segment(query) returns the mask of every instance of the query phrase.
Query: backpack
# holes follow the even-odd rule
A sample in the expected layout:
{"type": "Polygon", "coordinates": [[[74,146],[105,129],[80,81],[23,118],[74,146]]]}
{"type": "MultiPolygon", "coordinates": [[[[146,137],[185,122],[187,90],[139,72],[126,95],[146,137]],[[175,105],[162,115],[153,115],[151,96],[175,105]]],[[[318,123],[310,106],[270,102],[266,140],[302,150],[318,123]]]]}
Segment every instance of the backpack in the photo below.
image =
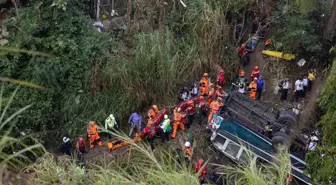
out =
{"type": "Polygon", "coordinates": [[[148,138],[151,139],[155,137],[156,135],[155,128],[154,127],[150,127],[150,132],[149,130],[148,138]]]}

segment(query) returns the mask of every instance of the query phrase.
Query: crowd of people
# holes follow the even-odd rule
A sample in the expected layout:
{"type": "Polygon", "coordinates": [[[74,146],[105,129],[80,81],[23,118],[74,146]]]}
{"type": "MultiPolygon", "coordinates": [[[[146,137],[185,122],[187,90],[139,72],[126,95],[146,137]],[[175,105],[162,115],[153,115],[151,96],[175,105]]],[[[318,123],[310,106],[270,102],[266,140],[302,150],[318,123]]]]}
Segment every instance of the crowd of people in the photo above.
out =
{"type": "MultiPolygon", "coordinates": [[[[208,73],[204,73],[202,78],[198,84],[194,83],[190,89],[182,88],[178,97],[180,104],[174,108],[172,122],[166,109],[160,111],[157,105],[152,105],[147,114],[147,124],[145,128],[142,128],[143,119],[139,111],[132,113],[128,120],[130,126],[130,130],[128,136],[131,138],[135,138],[134,141],[147,140],[152,150],[155,151],[154,140],[159,135],[163,143],[172,139],[176,138],[179,129],[184,131],[192,125],[196,111],[196,104],[203,112],[208,113],[207,128],[211,127],[211,120],[214,114],[218,114],[224,105],[224,101],[228,94],[224,91],[223,86],[225,85],[224,70],[220,69],[215,82],[211,84],[208,73]]],[[[259,70],[259,66],[254,66],[253,70],[249,78],[246,78],[244,70],[240,70],[237,78],[233,84],[237,91],[241,93],[248,94],[251,99],[260,100],[265,88],[265,82],[259,70]]],[[[309,73],[304,75],[297,80],[294,85],[294,96],[297,101],[305,97],[307,92],[311,91],[313,82],[317,73],[310,69],[309,73]]],[[[108,151],[112,151],[114,145],[123,143],[123,141],[112,142],[115,130],[118,130],[118,124],[113,114],[110,114],[105,121],[104,132],[107,132],[108,139],[107,143],[108,151]]],[[[101,146],[103,145],[100,135],[98,126],[94,121],[90,121],[87,130],[89,149],[93,149],[96,145],[101,146]]],[[[193,151],[191,139],[185,142],[183,155],[187,164],[191,162],[193,151]]],[[[87,146],[84,137],[79,137],[76,143],[76,151],[79,156],[88,152],[87,146]]],[[[288,79],[280,81],[279,85],[281,94],[280,99],[286,100],[290,84],[288,79]]],[[[61,148],[62,153],[68,155],[72,155],[72,147],[70,142],[70,138],[64,136],[61,148]]],[[[200,159],[195,167],[196,173],[200,172],[200,181],[204,180],[206,170],[203,159],[200,159]]],[[[316,141],[315,137],[312,137],[314,142],[316,141]]]]}

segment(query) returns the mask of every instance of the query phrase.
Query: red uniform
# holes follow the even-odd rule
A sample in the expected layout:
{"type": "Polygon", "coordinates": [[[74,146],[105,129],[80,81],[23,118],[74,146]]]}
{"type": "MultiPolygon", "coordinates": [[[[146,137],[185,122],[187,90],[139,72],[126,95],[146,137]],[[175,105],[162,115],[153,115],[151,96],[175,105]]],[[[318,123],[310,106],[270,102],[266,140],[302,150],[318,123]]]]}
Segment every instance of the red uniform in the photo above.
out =
{"type": "Polygon", "coordinates": [[[217,77],[216,84],[222,86],[223,86],[225,82],[224,71],[223,73],[219,73],[217,77]]]}
{"type": "Polygon", "coordinates": [[[202,170],[200,174],[200,176],[203,180],[205,177],[207,168],[206,170],[206,166],[202,166],[204,165],[201,163],[199,162],[201,161],[199,161],[196,166],[196,173],[199,173],[200,170],[202,170]]]}
{"type": "Polygon", "coordinates": [[[253,81],[254,77],[255,78],[259,79],[260,72],[259,69],[254,69],[251,74],[250,79],[250,81],[253,81]]]}

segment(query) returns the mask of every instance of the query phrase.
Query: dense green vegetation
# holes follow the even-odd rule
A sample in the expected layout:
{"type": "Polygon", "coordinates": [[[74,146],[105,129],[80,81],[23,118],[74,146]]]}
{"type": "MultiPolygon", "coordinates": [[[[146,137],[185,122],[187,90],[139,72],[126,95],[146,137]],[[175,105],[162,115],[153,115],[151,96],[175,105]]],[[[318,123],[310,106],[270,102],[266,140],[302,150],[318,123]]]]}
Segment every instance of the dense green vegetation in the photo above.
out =
{"type": "Polygon", "coordinates": [[[336,139],[335,135],[336,129],[336,108],[335,104],[336,100],[336,94],[335,96],[336,87],[335,83],[336,77],[336,60],[334,60],[327,82],[322,92],[320,99],[318,100],[320,107],[324,110],[325,114],[324,115],[318,124],[322,127],[323,141],[317,151],[311,152],[307,159],[308,159],[309,165],[308,171],[312,176],[317,184],[333,184],[336,180],[335,158],[336,156],[336,139]]]}
{"type": "MultiPolygon", "coordinates": [[[[72,1],[66,4],[59,2],[53,6],[49,6],[54,2],[50,1],[32,1],[28,7],[20,8],[20,19],[8,19],[4,21],[9,33],[9,43],[6,47],[17,48],[47,53],[49,57],[32,55],[2,50],[5,56],[1,58],[1,76],[8,77],[41,85],[49,89],[44,91],[27,87],[22,87],[17,94],[13,109],[31,104],[32,108],[23,114],[16,125],[18,130],[30,133],[40,133],[36,135],[46,144],[54,143],[56,138],[66,135],[74,136],[83,132],[88,120],[95,120],[101,122],[109,113],[115,113],[121,124],[123,119],[132,111],[141,109],[153,103],[160,104],[174,104],[176,92],[180,86],[190,80],[201,75],[205,71],[213,71],[213,76],[220,67],[236,69],[227,73],[228,78],[233,78],[240,62],[234,54],[234,45],[228,34],[233,32],[225,21],[223,11],[217,4],[211,5],[201,1],[190,1],[190,8],[186,9],[172,10],[165,16],[157,19],[164,19],[167,23],[162,25],[154,19],[152,24],[153,28],[163,28],[151,33],[142,33],[137,31],[136,24],[129,26],[122,34],[112,35],[97,32],[94,28],[86,15],[80,2],[72,1]],[[173,25],[180,21],[180,26],[173,25]],[[182,19],[175,21],[171,19],[182,19]]],[[[160,11],[159,7],[153,6],[151,10],[154,14],[160,11]]],[[[17,85],[8,84],[11,88],[6,88],[5,95],[17,85]]],[[[138,13],[142,20],[146,18],[139,9],[138,13]]]]}

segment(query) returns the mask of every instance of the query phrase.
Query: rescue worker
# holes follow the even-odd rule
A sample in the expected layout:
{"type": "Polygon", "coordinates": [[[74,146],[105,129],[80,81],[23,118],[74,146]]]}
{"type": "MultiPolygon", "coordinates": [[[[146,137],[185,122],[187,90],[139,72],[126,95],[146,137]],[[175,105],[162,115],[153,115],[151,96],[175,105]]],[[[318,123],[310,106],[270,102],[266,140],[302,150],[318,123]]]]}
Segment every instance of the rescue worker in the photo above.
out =
{"type": "Polygon", "coordinates": [[[287,99],[287,96],[289,88],[289,79],[287,78],[286,80],[280,81],[279,85],[281,94],[280,99],[281,101],[282,99],[282,101],[287,99]]]}
{"type": "Polygon", "coordinates": [[[192,160],[193,151],[191,145],[191,144],[188,140],[186,143],[185,141],[184,150],[184,154],[185,160],[188,166],[189,163],[190,165],[191,158],[192,160]]]}
{"type": "Polygon", "coordinates": [[[264,89],[265,83],[262,75],[260,75],[258,80],[257,83],[257,100],[260,100],[261,99],[261,95],[265,88],[264,89]]]}
{"type": "Polygon", "coordinates": [[[194,116],[196,112],[195,105],[194,107],[194,102],[192,101],[188,101],[188,107],[186,108],[187,114],[188,112],[187,118],[188,122],[188,126],[189,128],[192,123],[194,118],[194,116]]]}
{"type": "Polygon", "coordinates": [[[307,92],[308,86],[308,80],[307,75],[304,75],[303,78],[302,82],[303,84],[303,97],[305,97],[307,92]]]}
{"type": "Polygon", "coordinates": [[[295,90],[294,88],[295,97],[296,101],[299,101],[300,98],[303,98],[303,84],[302,80],[303,80],[301,76],[295,83],[295,90]]]}
{"type": "MultiPolygon", "coordinates": [[[[148,114],[148,119],[150,119],[154,120],[159,112],[159,110],[157,106],[155,105],[153,105],[150,110],[149,109],[147,116],[148,114]]],[[[149,120],[148,121],[149,123],[149,120]]]]}
{"type": "Polygon", "coordinates": [[[251,99],[256,100],[257,86],[257,78],[255,77],[253,81],[250,83],[249,88],[249,95],[251,99]]]}
{"type": "Polygon", "coordinates": [[[240,70],[238,78],[236,79],[236,83],[235,83],[238,87],[238,91],[241,93],[245,93],[248,85],[248,81],[246,77],[245,78],[245,74],[244,70],[240,70]]]}
{"type": "Polygon", "coordinates": [[[163,131],[164,138],[168,141],[170,140],[169,135],[172,129],[172,128],[170,124],[170,120],[167,114],[164,115],[164,120],[160,126],[163,131]]]}
{"type": "Polygon", "coordinates": [[[90,121],[89,124],[88,129],[87,127],[87,132],[88,134],[90,147],[91,149],[94,148],[94,143],[97,142],[99,146],[102,146],[102,142],[98,133],[98,127],[95,123],[94,121],[90,121]]]}
{"type": "Polygon", "coordinates": [[[215,97],[215,91],[214,84],[210,84],[209,87],[209,91],[208,96],[207,103],[210,107],[210,105],[214,99],[215,97]]]}
{"type": "Polygon", "coordinates": [[[141,138],[146,138],[146,136],[152,150],[155,151],[154,142],[154,140],[157,134],[160,134],[161,135],[162,143],[164,143],[164,139],[163,134],[161,127],[157,126],[156,126],[153,124],[148,124],[147,126],[142,132],[141,138]]]}
{"type": "Polygon", "coordinates": [[[218,114],[219,111],[222,106],[223,108],[224,104],[222,103],[222,99],[219,97],[218,96],[217,100],[212,102],[210,106],[211,110],[208,117],[208,124],[209,124],[213,115],[214,114],[218,114]]]}
{"type": "Polygon", "coordinates": [[[308,77],[308,87],[307,89],[310,93],[312,86],[313,82],[315,79],[315,72],[313,70],[309,70],[308,77]]]}
{"type": "Polygon", "coordinates": [[[195,169],[196,173],[201,173],[199,174],[200,176],[199,175],[200,180],[200,184],[203,184],[204,183],[207,170],[206,166],[204,165],[204,161],[203,159],[199,159],[195,169]]]}
{"type": "Polygon", "coordinates": [[[218,98],[225,99],[223,98],[228,96],[228,95],[223,89],[221,86],[218,86],[215,94],[215,100],[218,98]]]}
{"type": "Polygon", "coordinates": [[[63,137],[63,142],[61,146],[61,152],[63,155],[67,155],[71,156],[72,154],[72,146],[70,142],[70,139],[67,137],[63,137]]]}
{"type": "Polygon", "coordinates": [[[208,95],[208,88],[210,83],[208,77],[208,73],[204,73],[203,76],[203,77],[200,82],[200,92],[201,90],[200,94],[201,96],[205,96],[208,95]]]}
{"type": "Polygon", "coordinates": [[[81,137],[77,140],[76,144],[77,156],[78,163],[82,163],[83,165],[84,161],[84,157],[83,154],[88,152],[85,141],[83,137],[81,137]]]}
{"type": "Polygon", "coordinates": [[[195,97],[199,95],[199,88],[197,84],[198,83],[194,83],[190,90],[190,95],[191,97],[195,97]]]}
{"type": "Polygon", "coordinates": [[[141,130],[142,116],[141,117],[139,111],[135,111],[137,112],[132,113],[128,120],[129,125],[130,123],[131,129],[130,127],[129,137],[132,137],[133,131],[134,133],[134,129],[136,126],[139,135],[141,134],[141,130]]]}
{"type": "MultiPolygon", "coordinates": [[[[108,118],[106,118],[105,123],[105,130],[112,132],[114,132],[118,129],[118,125],[113,114],[110,114],[108,118]]],[[[109,132],[108,134],[110,135],[109,132]]]]}
{"type": "Polygon", "coordinates": [[[223,86],[224,86],[225,80],[224,74],[224,70],[222,68],[219,72],[219,74],[217,76],[216,85],[223,86]]]}
{"type": "Polygon", "coordinates": [[[83,137],[80,137],[76,143],[76,149],[78,154],[88,153],[87,152],[88,150],[87,149],[85,141],[83,137]]]}
{"type": "Polygon", "coordinates": [[[259,67],[260,66],[255,66],[252,72],[250,77],[250,81],[253,81],[255,77],[256,78],[258,79],[260,74],[259,67]]]}
{"type": "Polygon", "coordinates": [[[172,138],[175,138],[177,133],[178,128],[179,128],[184,131],[185,131],[185,128],[183,123],[182,122],[182,118],[186,115],[184,115],[180,113],[181,109],[182,108],[177,108],[177,106],[174,110],[174,116],[173,131],[172,138]]]}

